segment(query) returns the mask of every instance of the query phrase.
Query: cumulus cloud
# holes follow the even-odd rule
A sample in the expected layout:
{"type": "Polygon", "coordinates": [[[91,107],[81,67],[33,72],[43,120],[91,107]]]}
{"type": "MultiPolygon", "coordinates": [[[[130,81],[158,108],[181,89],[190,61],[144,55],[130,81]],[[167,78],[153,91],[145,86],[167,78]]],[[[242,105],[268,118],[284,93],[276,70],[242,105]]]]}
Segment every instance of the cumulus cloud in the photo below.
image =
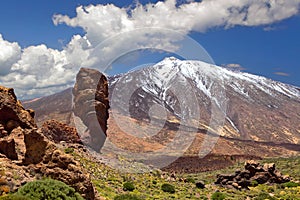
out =
{"type": "Polygon", "coordinates": [[[21,53],[21,49],[19,45],[15,42],[9,42],[3,39],[2,35],[0,33],[0,68],[1,66],[0,75],[1,76],[7,75],[10,72],[12,64],[19,60],[21,53]]]}
{"type": "Polygon", "coordinates": [[[73,27],[82,27],[86,32],[85,38],[89,41],[93,48],[100,44],[101,48],[96,49],[96,53],[89,57],[90,65],[93,63],[99,66],[105,66],[109,64],[109,61],[114,59],[131,49],[132,50],[147,48],[159,49],[167,51],[175,52],[180,48],[174,44],[192,31],[203,32],[215,27],[219,27],[230,28],[238,25],[243,26],[256,26],[273,24],[273,23],[290,17],[298,13],[299,10],[300,0],[285,1],[283,0],[265,0],[261,1],[247,0],[204,0],[199,2],[193,1],[187,1],[181,2],[174,0],[168,0],[144,5],[137,3],[136,7],[130,9],[124,8],[120,8],[112,4],[102,5],[79,6],[76,10],[77,15],[72,18],[66,15],[53,15],[53,21],[55,25],[63,23],[73,27]],[[167,30],[178,31],[183,37],[173,34],[167,30]],[[98,55],[106,55],[101,57],[98,55]]]}
{"type": "Polygon", "coordinates": [[[77,16],[73,18],[65,15],[56,15],[52,18],[55,24],[65,23],[70,26],[74,26],[82,27],[86,30],[88,39],[92,42],[98,42],[117,33],[130,31],[137,28],[152,27],[158,27],[180,31],[186,33],[193,31],[197,31],[204,32],[211,28],[218,26],[231,27],[238,25],[247,26],[254,26],[267,25],[290,17],[297,14],[299,11],[300,0],[264,0],[260,1],[252,0],[204,0],[200,2],[196,2],[192,1],[178,6],[176,0],[167,0],[163,2],[161,1],[154,4],[150,3],[145,5],[138,4],[135,8],[128,10],[125,8],[120,8],[112,4],[104,5],[91,5],[85,7],[81,6],[76,9],[77,16]]]}
{"type": "MultiPolygon", "coordinates": [[[[26,98],[44,95],[48,95],[71,86],[73,85],[74,78],[80,67],[85,66],[85,63],[89,54],[89,44],[85,38],[79,35],[75,35],[66,47],[61,51],[49,48],[43,44],[36,46],[30,46],[19,52],[17,59],[10,63],[9,72],[4,76],[0,76],[0,84],[9,87],[14,87],[17,93],[20,98],[26,98]]],[[[13,42],[8,44],[14,44],[13,42]]],[[[2,72],[2,65],[1,70],[2,72]]]]}
{"type": "Polygon", "coordinates": [[[17,43],[5,41],[0,34],[0,84],[16,88],[17,94],[23,98],[48,94],[72,85],[76,74],[80,67],[107,66],[111,60],[117,59],[128,51],[140,49],[151,48],[174,52],[180,47],[177,42],[184,39],[191,31],[205,32],[216,27],[231,28],[235,26],[258,26],[269,27],[275,23],[293,16],[299,13],[300,0],[263,0],[259,1],[253,0],[204,0],[200,1],[188,0],[168,0],[144,5],[138,4],[130,8],[121,8],[112,4],[100,5],[80,6],[76,8],[76,17],[71,17],[64,15],[53,15],[54,25],[65,24],[72,27],[82,27],[86,32],[84,36],[75,35],[61,51],[52,49],[43,44],[22,49],[17,43]],[[181,34],[171,34],[173,30],[181,34]]]}

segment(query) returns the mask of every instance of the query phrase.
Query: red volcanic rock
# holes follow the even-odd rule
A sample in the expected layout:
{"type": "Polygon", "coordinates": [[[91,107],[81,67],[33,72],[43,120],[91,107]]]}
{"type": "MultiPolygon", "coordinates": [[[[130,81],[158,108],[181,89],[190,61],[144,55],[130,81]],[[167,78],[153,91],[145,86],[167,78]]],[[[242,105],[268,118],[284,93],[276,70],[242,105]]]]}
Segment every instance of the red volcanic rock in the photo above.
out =
{"type": "Polygon", "coordinates": [[[75,117],[75,121],[76,125],[84,127],[80,133],[83,143],[91,147],[96,151],[100,151],[100,150],[104,143],[106,138],[107,123],[108,115],[109,102],[108,97],[108,83],[106,78],[103,74],[96,70],[84,68],[81,68],[76,78],[76,82],[73,91],[73,101],[74,105],[73,110],[75,117]]]}
{"type": "Polygon", "coordinates": [[[25,110],[21,104],[17,99],[14,93],[14,89],[10,88],[7,88],[0,86],[0,123],[5,129],[8,132],[19,126],[23,128],[34,128],[37,126],[36,125],[32,116],[35,114],[30,110],[25,110]]]}
{"type": "Polygon", "coordinates": [[[81,141],[79,136],[77,133],[76,129],[65,124],[57,121],[55,120],[47,120],[42,126],[41,130],[46,137],[52,141],[56,143],[58,143],[62,141],[64,141],[68,143],[77,143],[81,144],[81,141]]]}
{"type": "Polygon", "coordinates": [[[52,134],[51,137],[55,140],[60,140],[61,138],[66,139],[71,138],[70,140],[78,141],[78,137],[75,133],[74,129],[55,121],[50,121],[46,123],[42,130],[37,129],[33,117],[33,110],[25,110],[21,104],[17,99],[14,93],[13,89],[2,87],[0,85],[0,161],[1,165],[5,170],[7,180],[12,180],[7,184],[12,186],[11,191],[17,190],[22,184],[35,179],[34,174],[53,178],[54,179],[62,181],[71,186],[86,199],[91,200],[95,199],[95,194],[94,189],[88,174],[84,173],[84,170],[80,164],[71,156],[58,149],[55,144],[45,137],[42,131],[52,134]],[[20,172],[18,174],[23,182],[14,179],[13,173],[20,172]]]}
{"type": "Polygon", "coordinates": [[[12,160],[17,160],[18,158],[18,157],[15,147],[15,141],[12,139],[8,140],[0,140],[0,153],[4,154],[8,158],[12,160]]]}

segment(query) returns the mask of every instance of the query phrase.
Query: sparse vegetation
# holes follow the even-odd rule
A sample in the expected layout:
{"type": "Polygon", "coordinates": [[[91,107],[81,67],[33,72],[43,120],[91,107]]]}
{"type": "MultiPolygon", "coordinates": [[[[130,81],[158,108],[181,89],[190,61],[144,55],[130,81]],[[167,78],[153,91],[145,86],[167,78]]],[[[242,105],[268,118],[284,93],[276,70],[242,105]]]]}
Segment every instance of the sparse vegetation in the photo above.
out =
{"type": "Polygon", "coordinates": [[[275,200],[275,198],[274,198],[267,193],[266,192],[262,192],[260,193],[259,193],[257,197],[254,198],[254,200],[267,200],[265,199],[271,200],[275,200]]]}
{"type": "MultiPolygon", "coordinates": [[[[233,173],[237,170],[243,168],[244,164],[243,161],[235,165],[222,170],[212,171],[194,174],[176,174],[176,180],[171,182],[168,178],[172,175],[159,171],[161,170],[154,170],[150,173],[138,173],[134,174],[126,173],[122,173],[115,169],[109,167],[103,164],[97,163],[85,156],[82,156],[75,150],[74,154],[76,158],[92,175],[92,180],[100,195],[108,200],[127,198],[149,200],[155,199],[159,200],[170,199],[190,199],[194,200],[199,199],[212,199],[212,195],[217,191],[219,191],[218,196],[221,196],[225,195],[226,199],[236,200],[261,198],[262,194],[262,190],[271,195],[274,199],[300,199],[300,186],[290,187],[285,187],[284,184],[260,184],[256,186],[254,181],[249,189],[250,190],[238,190],[225,188],[215,185],[216,177],[217,174],[229,174],[233,173]],[[123,187],[124,182],[130,182],[134,183],[135,190],[124,194],[123,187]],[[206,184],[204,189],[196,189],[197,187],[195,183],[180,181],[181,180],[191,179],[195,180],[196,183],[202,181],[206,184]],[[170,184],[177,190],[173,193],[165,192],[161,189],[163,184],[170,184]]],[[[300,179],[300,157],[295,157],[291,158],[284,158],[268,159],[260,161],[260,163],[275,163],[278,170],[284,175],[289,175],[293,178],[291,182],[297,183],[300,179]]]]}
{"type": "Polygon", "coordinates": [[[74,152],[74,149],[72,148],[68,148],[64,149],[64,152],[68,154],[70,154],[74,152]]]}
{"type": "Polygon", "coordinates": [[[300,186],[300,183],[296,183],[291,181],[289,182],[288,182],[281,184],[282,188],[290,188],[300,186]]]}
{"type": "Polygon", "coordinates": [[[174,192],[175,194],[175,187],[173,185],[166,183],[164,183],[161,187],[162,191],[173,194],[174,192]]]}
{"type": "Polygon", "coordinates": [[[187,177],[185,180],[185,182],[190,183],[195,183],[195,179],[191,177],[187,177]]]}
{"type": "Polygon", "coordinates": [[[226,198],[226,195],[218,191],[216,191],[216,192],[212,194],[211,199],[214,200],[222,200],[226,198]]]}
{"type": "Polygon", "coordinates": [[[126,191],[133,191],[135,188],[134,184],[131,182],[125,182],[123,185],[123,190],[126,191]]]}
{"type": "Polygon", "coordinates": [[[258,182],[255,180],[253,180],[250,185],[251,187],[255,187],[258,186],[258,182]]]}
{"type": "Polygon", "coordinates": [[[140,200],[142,199],[137,196],[138,195],[129,194],[122,194],[117,196],[113,199],[116,200],[140,200]]]}

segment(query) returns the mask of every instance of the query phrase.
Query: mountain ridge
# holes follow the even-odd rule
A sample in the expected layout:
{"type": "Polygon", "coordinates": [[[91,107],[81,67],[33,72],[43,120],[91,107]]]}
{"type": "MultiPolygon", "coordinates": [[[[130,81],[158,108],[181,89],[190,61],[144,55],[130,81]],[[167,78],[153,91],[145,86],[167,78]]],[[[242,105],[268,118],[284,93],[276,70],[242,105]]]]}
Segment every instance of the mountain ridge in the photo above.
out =
{"type": "MultiPolygon", "coordinates": [[[[108,140],[120,148],[134,152],[142,152],[155,151],[162,148],[172,141],[179,129],[183,134],[187,134],[191,131],[195,131],[195,137],[191,144],[186,150],[183,156],[190,156],[199,161],[198,154],[202,147],[201,146],[207,134],[218,133],[220,137],[210,153],[216,155],[237,155],[266,157],[295,155],[299,153],[300,139],[300,114],[300,93],[299,88],[262,77],[242,72],[237,72],[218,67],[199,61],[182,61],[172,58],[168,58],[151,67],[145,68],[108,78],[109,85],[110,113],[107,132],[108,140]],[[226,109],[225,119],[221,119],[222,128],[217,130],[209,129],[212,117],[213,119],[211,108],[216,108],[216,117],[226,109]],[[194,98],[187,98],[184,94],[185,90],[194,92],[194,98]],[[192,109],[194,105],[198,107],[202,117],[197,122],[197,109],[192,109]],[[177,92],[173,92],[169,89],[179,83],[180,87],[176,88],[177,92]],[[178,74],[178,69],[183,70],[183,75],[178,74]],[[217,95],[216,100],[211,100],[217,95]],[[207,70],[198,70],[202,68],[207,70]],[[124,92],[121,87],[125,88],[124,92]]],[[[72,126],[76,126],[73,122],[71,116],[72,94],[70,89],[55,96],[45,97],[32,102],[24,102],[25,107],[35,109],[37,124],[42,124],[45,119],[56,118],[62,119],[66,123],[72,126]],[[61,113],[46,104],[54,105],[58,104],[64,108],[61,113]],[[43,107],[47,110],[39,110],[43,107]]],[[[195,170],[198,166],[192,166],[195,170]]]]}

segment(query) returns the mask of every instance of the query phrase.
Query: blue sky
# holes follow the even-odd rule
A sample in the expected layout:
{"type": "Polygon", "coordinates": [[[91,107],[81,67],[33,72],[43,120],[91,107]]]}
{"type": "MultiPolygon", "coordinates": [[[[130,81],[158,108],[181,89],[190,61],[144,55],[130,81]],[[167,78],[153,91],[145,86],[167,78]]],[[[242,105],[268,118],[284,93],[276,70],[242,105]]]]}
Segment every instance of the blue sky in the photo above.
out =
{"type": "MultiPolygon", "coordinates": [[[[261,20],[261,23],[250,19],[250,11],[248,11],[248,21],[241,25],[242,22],[235,22],[239,18],[230,16],[227,22],[221,23],[212,20],[202,24],[194,21],[201,21],[201,19],[193,19],[193,22],[189,22],[194,28],[187,28],[186,30],[180,26],[186,34],[204,47],[214,60],[217,65],[238,64],[247,72],[265,76],[269,78],[298,86],[300,86],[300,39],[299,41],[300,30],[299,1],[295,0],[293,5],[284,5],[288,7],[297,5],[297,13],[287,13],[283,10],[275,10],[281,15],[281,19],[271,19],[268,21],[261,20]]],[[[20,48],[19,53],[15,58],[18,62],[18,66],[10,68],[7,63],[13,63],[3,61],[7,72],[2,74],[2,81],[0,78],[0,83],[6,83],[10,86],[13,86],[13,75],[16,75],[17,71],[22,71],[22,75],[28,73],[20,68],[27,66],[24,52],[32,53],[31,49],[26,48],[39,45],[45,44],[47,49],[39,50],[37,47],[36,52],[43,51],[53,53],[56,59],[64,56],[54,51],[61,51],[66,48],[74,35],[78,34],[82,37],[73,40],[83,46],[84,37],[86,34],[88,39],[92,40],[93,26],[89,24],[87,29],[84,28],[87,21],[72,22],[71,18],[77,18],[76,8],[81,5],[86,6],[90,4],[96,5],[112,3],[117,7],[134,8],[135,3],[131,1],[98,1],[80,0],[72,1],[50,0],[46,1],[34,0],[23,1],[12,0],[10,1],[1,1],[0,24],[0,33],[7,46],[12,46],[15,42],[20,48]],[[57,25],[54,24],[53,15],[60,14],[57,25]],[[68,19],[61,16],[68,16],[68,19]]],[[[28,80],[32,77],[39,77],[39,74],[33,74],[25,80],[27,87],[23,88],[22,83],[16,84],[17,90],[25,90],[31,87],[36,87],[30,94],[34,96],[44,95],[47,90],[47,85],[41,82],[38,86],[28,80]],[[37,88],[43,88],[43,91],[37,92],[37,88]]],[[[149,58],[138,57],[138,61],[132,63],[140,64],[159,61],[165,54],[148,53],[149,58]]],[[[72,81],[59,83],[57,87],[62,88],[72,84],[72,81]]],[[[154,4],[159,1],[144,1],[140,0],[139,2],[144,5],[150,2],[154,4]]],[[[177,6],[187,2],[179,1],[177,6]]],[[[47,61],[49,68],[53,65],[47,61]]],[[[99,28],[99,33],[105,29],[99,28]]],[[[106,38],[104,34],[99,39],[106,38]]],[[[72,63],[66,61],[71,67],[72,63]]],[[[35,64],[40,63],[37,60],[35,64]]]]}

